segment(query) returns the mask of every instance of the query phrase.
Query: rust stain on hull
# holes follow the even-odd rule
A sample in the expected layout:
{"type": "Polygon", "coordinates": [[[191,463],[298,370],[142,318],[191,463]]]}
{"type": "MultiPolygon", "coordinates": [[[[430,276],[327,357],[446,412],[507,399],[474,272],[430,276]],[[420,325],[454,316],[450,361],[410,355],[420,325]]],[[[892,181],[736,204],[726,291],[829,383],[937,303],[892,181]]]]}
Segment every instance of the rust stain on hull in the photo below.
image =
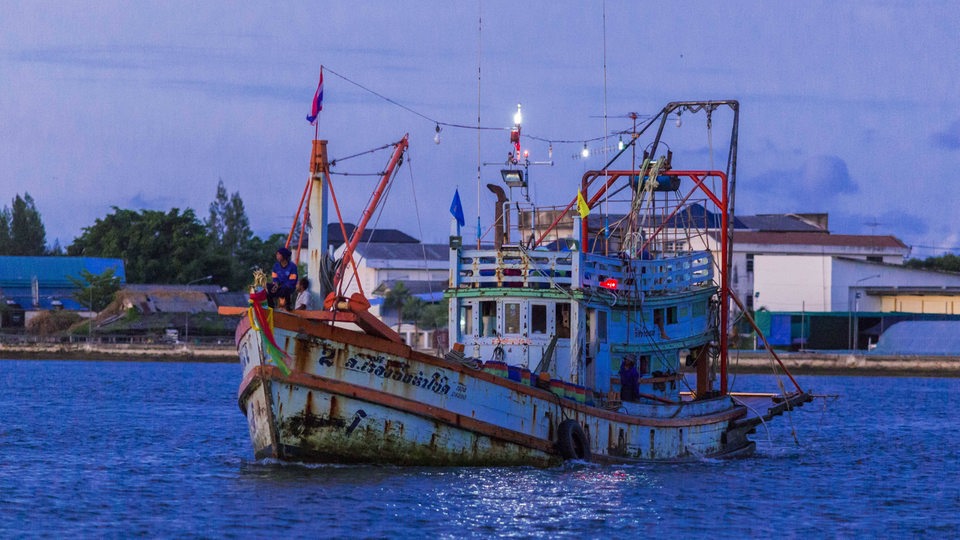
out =
{"type": "MultiPolygon", "coordinates": [[[[274,452],[279,458],[313,462],[414,464],[425,465],[552,465],[561,461],[555,445],[558,422],[571,417],[583,426],[596,461],[675,460],[716,455],[745,449],[752,444],[743,437],[731,437],[730,446],[724,438],[732,421],[744,415],[744,411],[734,408],[712,410],[695,417],[638,417],[558,400],[548,392],[481,372],[468,372],[462,366],[413,353],[398,359],[382,349],[399,348],[394,344],[373,349],[301,334],[296,337],[296,366],[308,368],[283,376],[276,367],[264,364],[245,366],[239,404],[248,416],[257,455],[274,452]],[[275,414],[258,415],[249,401],[257,395],[258,381],[263,381],[262,387],[274,387],[270,408],[275,414]],[[459,412],[449,406],[459,404],[467,406],[459,412]],[[681,453],[670,449],[680,441],[681,453]],[[691,444],[692,451],[685,453],[684,444],[691,444]],[[284,410],[298,412],[285,417],[284,410]],[[637,445],[637,437],[649,439],[637,445]]],[[[255,347],[244,344],[246,351],[255,347]]]]}

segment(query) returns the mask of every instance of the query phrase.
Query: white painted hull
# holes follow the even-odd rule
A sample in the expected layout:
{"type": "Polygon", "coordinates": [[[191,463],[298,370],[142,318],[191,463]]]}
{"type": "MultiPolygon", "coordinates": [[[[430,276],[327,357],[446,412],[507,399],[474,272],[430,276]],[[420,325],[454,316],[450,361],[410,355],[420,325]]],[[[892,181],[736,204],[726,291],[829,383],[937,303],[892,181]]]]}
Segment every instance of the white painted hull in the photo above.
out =
{"type": "Polygon", "coordinates": [[[549,392],[442,359],[413,352],[406,347],[364,334],[277,312],[275,338],[293,360],[289,376],[265,362],[261,336],[244,321],[238,329],[238,349],[245,373],[238,400],[247,417],[256,457],[309,462],[351,463],[356,462],[433,465],[551,465],[565,459],[558,445],[560,422],[575,419],[587,437],[592,461],[679,461],[747,453],[754,447],[741,431],[730,427],[747,412],[728,397],[670,405],[629,404],[631,414],[593,407],[555,396],[549,392]]]}

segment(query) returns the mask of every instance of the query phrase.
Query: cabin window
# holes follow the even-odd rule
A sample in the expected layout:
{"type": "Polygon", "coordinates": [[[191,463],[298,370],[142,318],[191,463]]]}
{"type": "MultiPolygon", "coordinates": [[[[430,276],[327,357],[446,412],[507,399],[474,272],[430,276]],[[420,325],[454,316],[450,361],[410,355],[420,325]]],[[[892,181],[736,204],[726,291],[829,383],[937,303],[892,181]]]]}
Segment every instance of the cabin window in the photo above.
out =
{"type": "Polygon", "coordinates": [[[597,337],[600,342],[607,342],[607,311],[597,311],[597,337]]]}
{"type": "Polygon", "coordinates": [[[481,301],[480,304],[481,325],[480,330],[480,335],[483,337],[490,337],[496,335],[496,301],[481,301]]]}
{"type": "Polygon", "coordinates": [[[640,355],[637,367],[639,373],[641,374],[650,373],[650,355],[640,355]]]}
{"type": "Polygon", "coordinates": [[[558,338],[570,338],[570,305],[565,303],[556,303],[556,334],[558,338]]]}
{"type": "Polygon", "coordinates": [[[676,306],[671,306],[666,309],[666,324],[677,324],[678,320],[678,310],[676,306]]]}
{"type": "Polygon", "coordinates": [[[867,256],[866,259],[868,261],[878,263],[882,263],[883,261],[883,257],[881,256],[867,256]]]}
{"type": "Polygon", "coordinates": [[[547,306],[542,304],[531,304],[531,317],[530,324],[531,334],[547,334],[547,306]]]}
{"type": "MultiPolygon", "coordinates": [[[[692,316],[697,317],[704,316],[706,313],[706,302],[695,302],[692,307],[692,316]]],[[[748,295],[748,299],[750,298],[748,295]]]]}
{"type": "Polygon", "coordinates": [[[746,270],[748,274],[750,274],[754,272],[754,255],[752,254],[746,254],[746,270]]]}
{"type": "Polygon", "coordinates": [[[504,334],[520,334],[520,303],[504,303],[504,334]]]}
{"type": "Polygon", "coordinates": [[[461,306],[460,312],[460,321],[459,319],[460,333],[463,336],[473,336],[473,306],[469,304],[461,306]]]}

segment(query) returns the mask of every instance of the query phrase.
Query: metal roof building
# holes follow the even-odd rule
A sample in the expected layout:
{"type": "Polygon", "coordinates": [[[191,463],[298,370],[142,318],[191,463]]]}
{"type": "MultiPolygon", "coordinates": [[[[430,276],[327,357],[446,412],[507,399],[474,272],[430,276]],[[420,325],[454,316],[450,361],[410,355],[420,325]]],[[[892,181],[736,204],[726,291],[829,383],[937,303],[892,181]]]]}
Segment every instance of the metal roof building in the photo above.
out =
{"type": "Polygon", "coordinates": [[[126,281],[124,265],[122,259],[85,257],[0,256],[0,289],[5,300],[11,300],[28,310],[42,310],[62,307],[69,310],[84,310],[82,306],[72,298],[77,289],[70,277],[80,279],[81,271],[85,270],[97,276],[112,268],[121,285],[126,281]]]}

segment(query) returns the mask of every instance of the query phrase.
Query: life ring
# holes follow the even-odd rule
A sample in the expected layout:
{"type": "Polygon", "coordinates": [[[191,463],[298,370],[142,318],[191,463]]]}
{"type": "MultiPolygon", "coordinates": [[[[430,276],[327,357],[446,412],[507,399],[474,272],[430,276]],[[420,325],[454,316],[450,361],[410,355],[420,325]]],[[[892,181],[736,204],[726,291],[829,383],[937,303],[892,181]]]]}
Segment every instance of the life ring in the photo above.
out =
{"type": "Polygon", "coordinates": [[[564,460],[574,460],[572,459],[587,461],[591,460],[591,454],[589,440],[581,425],[576,421],[572,419],[568,419],[561,422],[558,427],[558,434],[556,444],[556,448],[564,460]]]}

